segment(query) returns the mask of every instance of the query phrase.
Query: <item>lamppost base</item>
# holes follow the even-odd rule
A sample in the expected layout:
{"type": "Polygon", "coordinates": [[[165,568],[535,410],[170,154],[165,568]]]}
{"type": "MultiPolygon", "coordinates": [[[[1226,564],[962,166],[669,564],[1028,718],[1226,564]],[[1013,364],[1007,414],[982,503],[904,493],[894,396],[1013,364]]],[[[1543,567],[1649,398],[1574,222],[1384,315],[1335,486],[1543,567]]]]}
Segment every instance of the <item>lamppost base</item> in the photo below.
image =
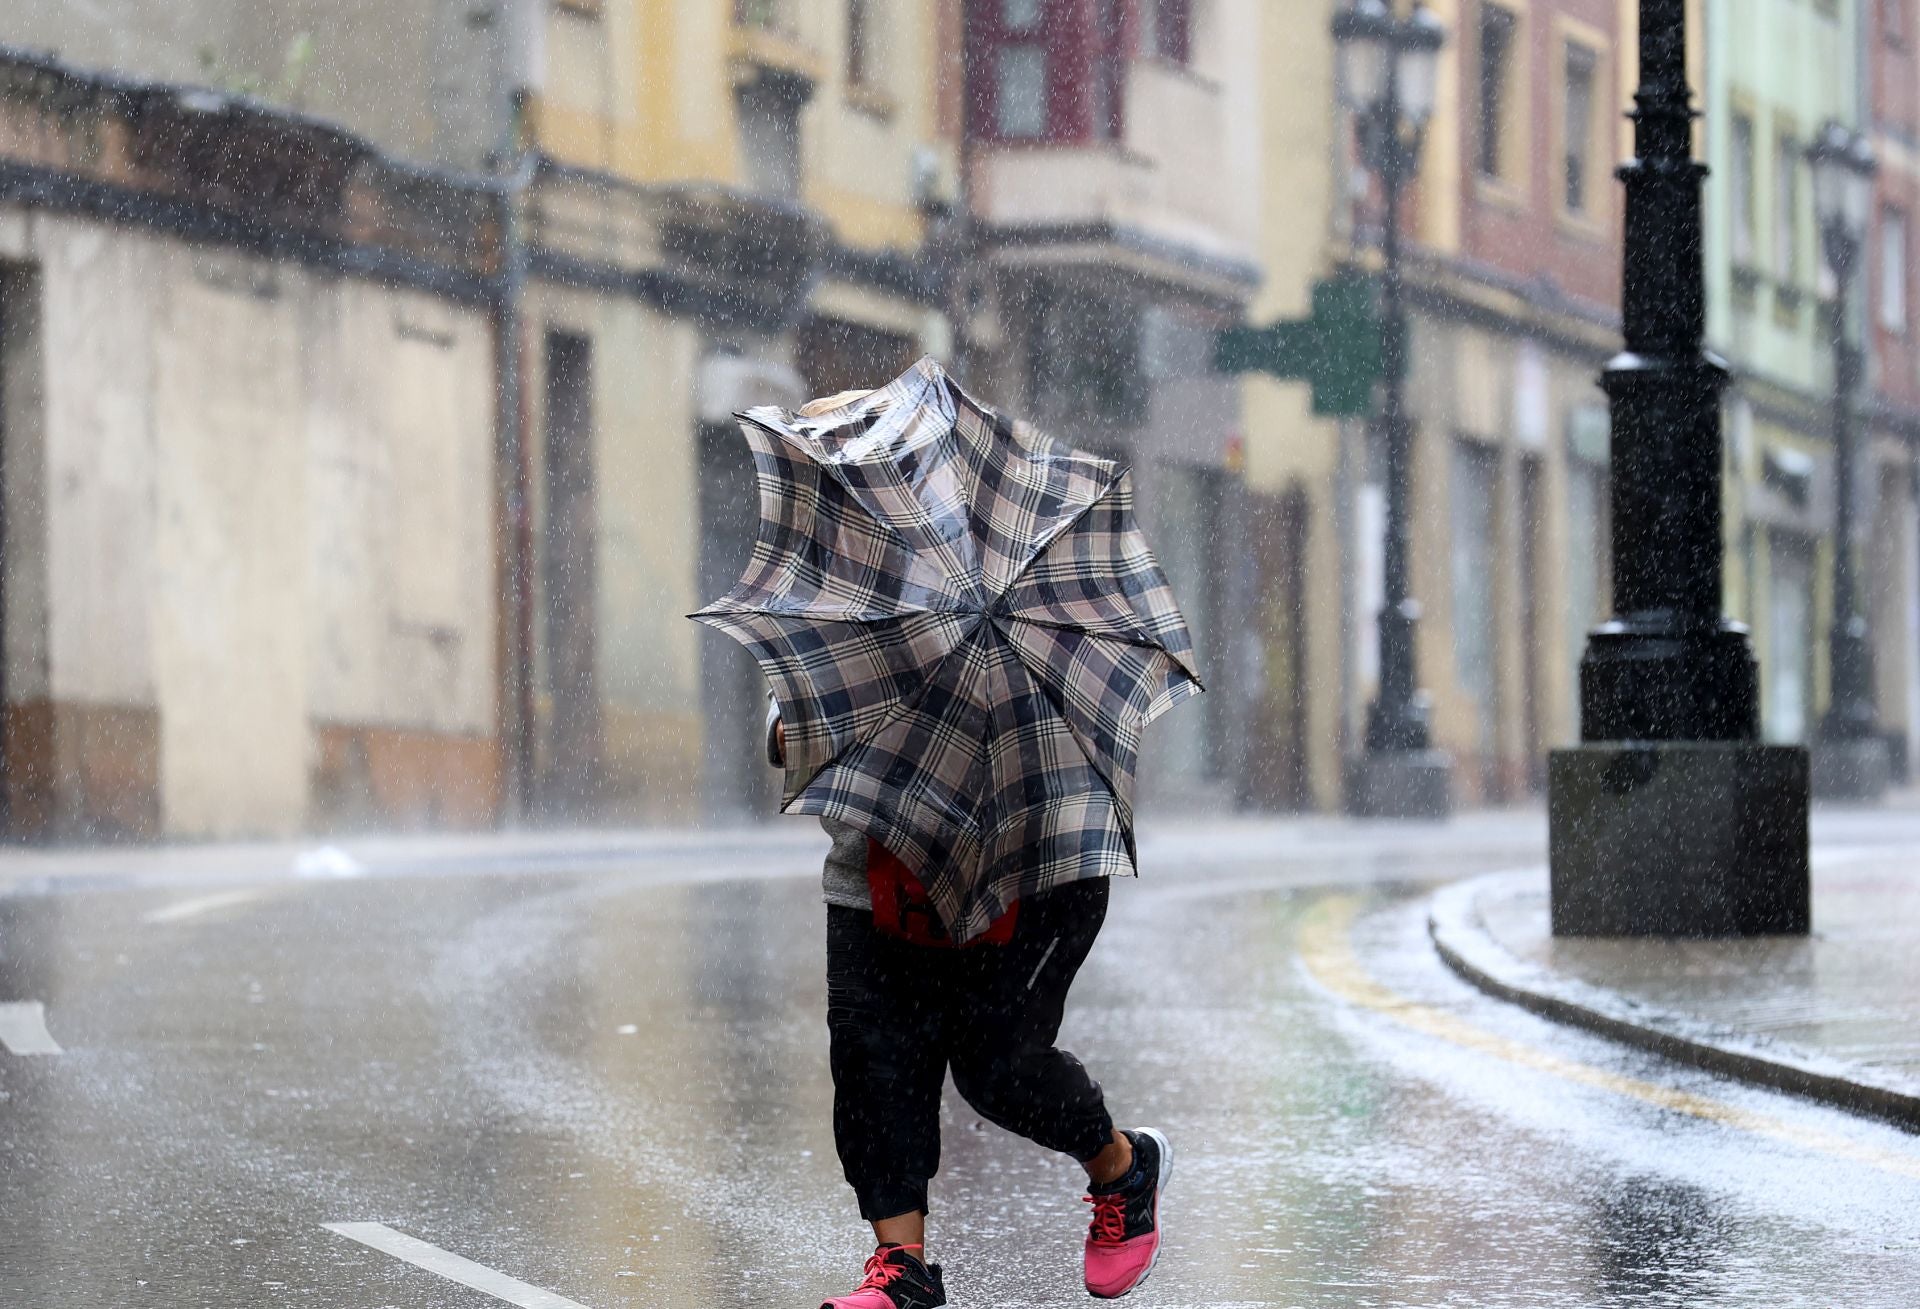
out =
{"type": "Polygon", "coordinates": [[[1551,753],[1548,792],[1551,924],[1553,935],[1699,938],[1808,933],[1810,926],[1808,752],[1799,746],[1690,742],[1598,742],[1551,753]]]}
{"type": "Polygon", "coordinates": [[[1851,738],[1817,738],[1810,748],[1812,793],[1816,799],[1837,801],[1874,802],[1882,800],[1892,784],[1892,763],[1888,740],[1883,735],[1851,738]]]}
{"type": "Polygon", "coordinates": [[[1428,749],[1370,751],[1352,759],[1347,770],[1346,811],[1354,817],[1441,820],[1452,814],[1451,761],[1444,752],[1428,749]]]}

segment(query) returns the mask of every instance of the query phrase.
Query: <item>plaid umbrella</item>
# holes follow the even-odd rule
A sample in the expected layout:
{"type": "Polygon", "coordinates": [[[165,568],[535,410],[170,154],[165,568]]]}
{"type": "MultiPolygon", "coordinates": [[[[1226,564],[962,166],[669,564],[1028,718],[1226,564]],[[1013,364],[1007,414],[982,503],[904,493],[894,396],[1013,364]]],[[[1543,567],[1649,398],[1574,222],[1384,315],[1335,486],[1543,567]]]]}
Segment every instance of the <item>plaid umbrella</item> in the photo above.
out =
{"type": "Polygon", "coordinates": [[[729,594],[691,616],[728,634],[750,650],[770,681],[786,726],[785,811],[831,817],[863,831],[916,870],[955,940],[975,937],[1015,899],[1085,878],[1134,872],[1132,789],[1142,729],[1159,714],[1200,690],[1185,622],[1133,516],[1130,474],[1112,462],[1049,444],[968,397],[928,358],[878,392],[813,417],[764,406],[737,415],[755,458],[762,521],[747,572],[729,594]]]}

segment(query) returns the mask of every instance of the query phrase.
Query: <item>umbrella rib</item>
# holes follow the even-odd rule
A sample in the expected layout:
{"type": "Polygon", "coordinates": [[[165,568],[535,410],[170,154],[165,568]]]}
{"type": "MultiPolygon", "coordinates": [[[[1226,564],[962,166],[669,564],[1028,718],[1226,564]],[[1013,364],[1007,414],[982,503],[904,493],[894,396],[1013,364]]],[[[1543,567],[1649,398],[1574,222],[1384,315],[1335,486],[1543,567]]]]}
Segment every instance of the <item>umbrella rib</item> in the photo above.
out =
{"type": "Polygon", "coordinates": [[[1017,660],[1027,672],[1028,677],[1067,727],[1068,735],[1089,766],[1106,786],[1111,799],[1129,824],[1132,818],[1131,805],[1122,799],[1109,773],[1093,756],[1074,724],[1063,702],[1017,641],[1003,639],[1003,643],[1012,650],[1017,660]]]}
{"type": "Polygon", "coordinates": [[[1189,656],[1173,652],[1161,641],[1096,630],[1088,627],[1049,619],[1038,619],[1009,611],[1001,616],[1006,620],[1083,636],[1091,640],[1110,641],[1164,655],[1203,693],[1207,690],[1203,680],[1191,666],[1189,656]]]}
{"type": "Polygon", "coordinates": [[[1105,487],[1069,517],[1060,521],[1038,542],[1019,568],[1014,571],[995,602],[1003,600],[1046,552],[1063,536],[1070,531],[1096,507],[1107,499],[1131,470],[1120,466],[1105,487]]]}
{"type": "Polygon", "coordinates": [[[960,651],[977,636],[985,619],[985,614],[977,614],[975,622],[959,635],[952,646],[930,669],[918,687],[898,704],[864,737],[856,739],[822,763],[791,796],[780,804],[784,814],[825,772],[853,750],[863,747],[903,717],[917,708],[933,684],[960,651]]]}
{"type": "Polygon", "coordinates": [[[758,605],[741,605],[736,608],[718,609],[710,605],[685,616],[694,621],[744,615],[784,619],[796,619],[814,622],[843,622],[853,624],[877,624],[917,616],[960,616],[979,612],[973,607],[936,608],[916,605],[904,605],[899,611],[890,613],[865,613],[857,615],[831,615],[801,610],[779,609],[758,605]]]}
{"type": "MultiPolygon", "coordinates": [[[[876,514],[863,502],[847,477],[843,467],[835,462],[821,458],[820,453],[801,440],[754,416],[751,411],[741,411],[734,416],[741,421],[749,422],[800,452],[816,467],[824,471],[861,510],[907,555],[934,562],[929,553],[912,545],[893,522],[876,514]]],[[[963,601],[970,597],[980,597],[981,587],[971,579],[957,579],[945,575],[936,564],[934,569],[943,573],[942,580],[948,587],[963,593],[953,598],[963,601]]]]}
{"type": "Polygon", "coordinates": [[[1049,618],[1037,618],[1010,609],[1000,614],[1005,620],[1112,641],[1165,654],[1179,662],[1185,663],[1161,642],[1150,637],[1094,629],[1083,624],[1076,624],[1049,618]]]}

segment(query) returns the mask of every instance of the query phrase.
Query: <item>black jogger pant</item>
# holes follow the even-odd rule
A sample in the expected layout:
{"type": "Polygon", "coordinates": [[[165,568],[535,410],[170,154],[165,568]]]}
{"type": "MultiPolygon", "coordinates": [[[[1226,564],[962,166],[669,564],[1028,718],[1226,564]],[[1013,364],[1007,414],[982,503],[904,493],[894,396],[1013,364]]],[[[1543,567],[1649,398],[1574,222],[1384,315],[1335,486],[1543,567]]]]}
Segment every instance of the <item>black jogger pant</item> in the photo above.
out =
{"type": "Polygon", "coordinates": [[[946,1071],[951,1066],[957,1091],[987,1120],[1046,1147],[1088,1161],[1110,1142],[1113,1126],[1099,1086],[1075,1057],[1054,1047],[1068,991],[1105,918],[1109,888],[1106,878],[1083,881],[1022,901],[1012,941],[955,950],[919,946],[876,932],[870,912],[828,906],[828,1011],[836,1148],[865,1220],[872,1221],[927,1208],[927,1185],[939,1165],[939,1104],[946,1071]]]}

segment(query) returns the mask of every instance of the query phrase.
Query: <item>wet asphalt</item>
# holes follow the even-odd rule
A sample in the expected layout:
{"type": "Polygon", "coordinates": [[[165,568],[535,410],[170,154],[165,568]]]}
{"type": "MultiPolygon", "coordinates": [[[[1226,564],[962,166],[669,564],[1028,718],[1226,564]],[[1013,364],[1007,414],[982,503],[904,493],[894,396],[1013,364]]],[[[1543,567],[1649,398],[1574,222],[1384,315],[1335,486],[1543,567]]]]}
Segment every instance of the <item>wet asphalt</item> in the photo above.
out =
{"type": "MultiPolygon", "coordinates": [[[[49,885],[0,897],[0,1002],[41,1000],[59,1055],[0,1055],[0,1306],[498,1307],[503,1301],[335,1233],[325,1223],[377,1223],[589,1309],[623,1306],[806,1306],[848,1287],[867,1243],[832,1152],[818,877],[805,854],[738,857],[719,841],[642,861],[547,870],[539,859],[402,875],[49,885]]],[[[1118,1119],[1165,1129],[1179,1160],[1164,1212],[1169,1247],[1137,1304],[1171,1306],[1915,1305],[1920,1302],[1920,1136],[1696,1073],[1529,1017],[1456,981],[1424,939],[1423,891],[1447,877],[1539,860],[1532,824],[1498,820],[1382,834],[1330,825],[1282,841],[1253,828],[1147,835],[1142,881],[1117,887],[1107,927],[1076,988],[1062,1040],[1101,1078],[1118,1119]]],[[[950,1091],[930,1239],[955,1306],[1080,1304],[1081,1179],[1075,1166],[983,1124],[950,1091]]]]}

